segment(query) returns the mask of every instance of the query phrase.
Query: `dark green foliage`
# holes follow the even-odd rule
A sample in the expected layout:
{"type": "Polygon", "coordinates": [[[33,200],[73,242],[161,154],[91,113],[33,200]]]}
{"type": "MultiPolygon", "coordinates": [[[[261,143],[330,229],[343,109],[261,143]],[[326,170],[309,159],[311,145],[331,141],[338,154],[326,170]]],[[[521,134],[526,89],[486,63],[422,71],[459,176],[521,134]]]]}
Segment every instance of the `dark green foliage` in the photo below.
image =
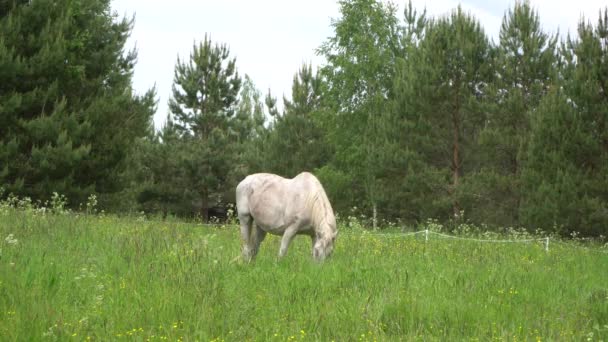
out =
{"type": "MultiPolygon", "coordinates": [[[[141,96],[134,95],[131,86],[131,75],[136,55],[135,51],[124,54],[123,48],[133,23],[126,19],[118,20],[110,9],[110,1],[104,0],[83,2],[66,0],[56,1],[37,0],[33,1],[4,1],[0,7],[0,182],[9,192],[42,200],[49,198],[52,192],[58,192],[68,196],[72,204],[82,203],[89,193],[112,194],[122,189],[121,176],[123,170],[125,157],[133,140],[150,133],[152,116],[154,109],[154,91],[141,96]]],[[[101,197],[102,207],[106,197],[101,197]]]]}
{"type": "Polygon", "coordinates": [[[531,142],[527,157],[529,161],[522,177],[525,203],[520,208],[522,223],[527,226],[559,231],[563,233],[579,232],[585,235],[606,235],[608,224],[608,92],[608,69],[606,62],[608,55],[608,8],[601,12],[597,27],[582,21],[579,27],[577,40],[569,39],[562,49],[565,62],[562,81],[551,94],[544,99],[532,128],[531,142]]]}
{"type": "Polygon", "coordinates": [[[262,157],[264,154],[264,149],[267,144],[267,139],[269,130],[266,126],[267,122],[266,114],[261,92],[257,89],[253,81],[249,76],[245,75],[243,86],[240,93],[238,106],[236,112],[235,128],[238,133],[238,152],[239,156],[236,162],[233,166],[232,175],[234,179],[233,183],[240,181],[248,174],[264,170],[266,163],[262,157]]]}
{"type": "Polygon", "coordinates": [[[496,54],[493,63],[494,77],[487,90],[488,94],[486,104],[487,120],[479,136],[479,171],[467,178],[461,196],[466,209],[467,217],[474,222],[498,226],[513,226],[518,224],[518,213],[521,197],[521,183],[519,178],[522,166],[525,162],[526,152],[532,118],[541,100],[554,80],[556,72],[556,37],[552,37],[542,31],[539,17],[528,2],[517,3],[503,17],[496,54]]]}
{"type": "Polygon", "coordinates": [[[148,213],[159,213],[164,216],[169,215],[191,216],[193,209],[193,202],[197,196],[191,192],[182,165],[185,159],[190,158],[184,152],[176,128],[169,116],[167,121],[160,131],[152,138],[142,139],[136,143],[131,156],[132,185],[135,195],[134,202],[138,204],[136,208],[148,213]]]}
{"type": "Polygon", "coordinates": [[[575,231],[587,233],[595,228],[593,224],[593,213],[589,211],[593,198],[589,192],[593,182],[585,166],[585,151],[591,151],[596,143],[590,137],[583,121],[563,92],[555,91],[543,100],[532,128],[534,133],[530,142],[527,167],[523,171],[522,177],[524,201],[520,210],[523,222],[526,226],[552,230],[556,229],[563,234],[575,231]]]}
{"type": "Polygon", "coordinates": [[[567,38],[558,46],[559,37],[542,32],[540,17],[527,1],[517,2],[504,16],[498,41],[492,44],[475,18],[458,7],[444,17],[430,18],[408,3],[401,23],[393,3],[376,0],[340,0],[340,16],[332,22],[334,33],[317,50],[327,61],[317,72],[307,63],[294,75],[291,97],[283,97],[283,107],[269,91],[264,97],[250,77],[240,78],[226,44],[213,44],[208,36],[194,46],[188,60],[177,59],[168,122],[160,132],[153,132],[150,119],[155,106],[153,90],[140,97],[132,92],[131,79],[136,53],[122,50],[133,21],[118,18],[109,10],[109,1],[36,0],[32,1],[0,1],[0,185],[5,191],[44,200],[54,191],[66,195],[73,204],[83,202],[89,193],[99,193],[101,207],[112,210],[140,210],[182,215],[200,214],[207,219],[208,209],[234,200],[234,186],[247,174],[270,171],[290,178],[303,171],[313,171],[322,181],[335,210],[343,216],[354,214],[372,218],[372,227],[385,220],[413,226],[432,218],[447,227],[465,222],[490,228],[522,227],[566,234],[607,235],[608,221],[608,9],[601,11],[597,25],[582,20],[576,36],[567,38]]]}
{"type": "Polygon", "coordinates": [[[485,87],[490,79],[490,45],[478,22],[459,8],[446,17],[429,22],[418,46],[401,59],[395,89],[396,95],[394,112],[402,135],[400,139],[404,152],[406,167],[402,169],[403,178],[401,192],[412,201],[408,219],[421,220],[431,214],[446,219],[453,215],[459,218],[461,207],[459,195],[461,179],[477,168],[475,140],[485,121],[485,114],[481,104],[485,94],[485,87]],[[415,199],[408,194],[416,194],[415,199]]]}
{"type": "Polygon", "coordinates": [[[265,140],[264,157],[265,162],[261,171],[271,172],[288,177],[294,177],[299,173],[305,171],[311,172],[324,165],[328,158],[329,150],[325,142],[324,132],[316,119],[323,111],[321,104],[321,79],[319,74],[314,74],[310,65],[303,65],[300,70],[294,77],[292,85],[292,100],[284,99],[284,114],[276,116],[271,130],[265,140]]]}
{"type": "Polygon", "coordinates": [[[175,120],[176,127],[182,134],[192,136],[201,139],[208,139],[213,133],[215,128],[226,132],[228,125],[228,119],[233,115],[241,83],[241,79],[236,70],[236,59],[229,59],[230,55],[227,45],[217,44],[213,46],[209,37],[205,36],[203,42],[194,45],[188,62],[181,61],[179,57],[176,65],[172,97],[168,103],[175,120]]]}
{"type": "Polygon", "coordinates": [[[238,119],[233,118],[242,81],[236,70],[236,59],[229,59],[229,48],[225,45],[217,44],[213,45],[209,37],[205,36],[204,41],[194,46],[188,62],[184,62],[178,59],[175,69],[173,92],[169,105],[174,121],[175,128],[178,134],[177,145],[183,158],[178,161],[183,172],[176,177],[184,176],[187,185],[184,191],[196,194],[201,216],[206,220],[210,206],[225,199],[227,193],[232,193],[236,183],[230,181],[230,172],[237,156],[239,131],[234,126],[238,119]]]}
{"type": "Polygon", "coordinates": [[[390,143],[391,136],[383,134],[390,125],[388,113],[388,100],[392,98],[392,90],[396,58],[401,50],[401,37],[395,6],[372,0],[340,1],[342,17],[332,23],[335,30],[335,36],[329,38],[318,51],[327,58],[327,64],[321,71],[327,82],[327,90],[324,101],[332,114],[323,116],[324,125],[332,129],[328,134],[329,142],[334,146],[335,152],[329,175],[347,175],[341,183],[348,183],[349,193],[358,200],[352,204],[373,214],[376,208],[384,208],[385,196],[388,192],[382,186],[387,175],[384,165],[392,156],[383,148],[390,143]]]}

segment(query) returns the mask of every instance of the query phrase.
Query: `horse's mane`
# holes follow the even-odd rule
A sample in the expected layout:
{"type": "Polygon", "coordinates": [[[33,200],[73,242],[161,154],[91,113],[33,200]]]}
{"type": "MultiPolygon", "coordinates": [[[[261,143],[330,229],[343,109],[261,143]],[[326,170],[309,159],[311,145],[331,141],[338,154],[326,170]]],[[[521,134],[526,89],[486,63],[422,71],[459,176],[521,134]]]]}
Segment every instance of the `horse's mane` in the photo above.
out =
{"type": "MultiPolygon", "coordinates": [[[[332,207],[326,194],[320,183],[316,183],[318,184],[318,188],[312,196],[312,213],[311,211],[312,219],[312,224],[318,229],[324,230],[331,227],[335,228],[335,218],[332,207]]],[[[328,232],[323,231],[324,234],[328,232]]]]}

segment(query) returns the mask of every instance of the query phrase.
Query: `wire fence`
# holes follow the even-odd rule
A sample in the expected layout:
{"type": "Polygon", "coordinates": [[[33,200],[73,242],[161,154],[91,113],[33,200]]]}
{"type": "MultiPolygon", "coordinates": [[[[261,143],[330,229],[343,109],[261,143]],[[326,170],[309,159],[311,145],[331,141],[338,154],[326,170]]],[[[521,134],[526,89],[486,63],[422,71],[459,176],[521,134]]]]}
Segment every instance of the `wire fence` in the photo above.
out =
{"type": "MultiPolygon", "coordinates": [[[[389,233],[385,234],[381,233],[365,233],[365,236],[371,236],[385,238],[399,238],[416,235],[420,235],[424,234],[425,242],[429,241],[431,236],[435,236],[448,239],[463,241],[469,241],[483,243],[533,243],[535,242],[542,243],[545,251],[548,252],[550,247],[550,243],[554,243],[560,245],[568,247],[582,249],[591,252],[604,254],[608,255],[608,249],[604,249],[592,248],[562,241],[554,238],[545,237],[522,239],[484,239],[465,237],[446,234],[426,229],[420,231],[405,233],[389,233]]],[[[350,233],[346,233],[347,236],[361,235],[362,234],[350,233]]]]}
{"type": "Polygon", "coordinates": [[[591,252],[603,254],[608,255],[608,249],[602,249],[592,248],[575,244],[574,243],[570,243],[557,240],[554,240],[554,243],[572,248],[575,248],[585,250],[591,252]]]}
{"type": "MultiPolygon", "coordinates": [[[[366,232],[362,234],[361,233],[347,232],[341,232],[340,235],[345,236],[361,236],[361,235],[385,238],[390,239],[395,239],[424,234],[425,240],[427,243],[432,235],[443,238],[448,239],[464,241],[469,241],[483,243],[529,243],[538,242],[542,243],[545,251],[548,252],[550,247],[550,243],[552,243],[564,246],[586,250],[586,251],[608,255],[608,249],[591,248],[573,243],[565,242],[554,238],[546,237],[523,239],[484,239],[456,236],[425,229],[419,231],[403,233],[376,233],[366,232]]],[[[238,227],[239,225],[235,223],[202,223],[203,226],[228,227],[238,227]]]]}

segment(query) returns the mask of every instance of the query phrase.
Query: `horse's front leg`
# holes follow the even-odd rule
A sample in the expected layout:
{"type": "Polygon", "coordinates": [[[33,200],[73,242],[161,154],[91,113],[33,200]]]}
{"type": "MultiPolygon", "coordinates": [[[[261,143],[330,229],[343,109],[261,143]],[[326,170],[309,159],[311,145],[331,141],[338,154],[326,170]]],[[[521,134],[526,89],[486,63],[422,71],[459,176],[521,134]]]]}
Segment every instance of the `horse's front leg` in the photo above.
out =
{"type": "Polygon", "coordinates": [[[298,229],[298,224],[294,224],[290,226],[284,231],[281,241],[281,244],[279,252],[279,258],[281,258],[285,256],[287,252],[287,250],[291,241],[296,234],[298,229]]]}

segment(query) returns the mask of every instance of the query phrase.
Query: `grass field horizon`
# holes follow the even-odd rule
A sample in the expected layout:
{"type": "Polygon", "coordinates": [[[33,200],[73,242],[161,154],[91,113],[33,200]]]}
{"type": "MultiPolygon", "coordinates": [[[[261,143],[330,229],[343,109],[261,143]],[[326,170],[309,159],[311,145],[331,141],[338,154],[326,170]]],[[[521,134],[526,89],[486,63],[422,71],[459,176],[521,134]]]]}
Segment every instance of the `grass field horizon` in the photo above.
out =
{"type": "Polygon", "coordinates": [[[241,263],[238,229],[233,226],[206,226],[191,222],[147,220],[140,218],[50,212],[33,209],[17,209],[4,205],[0,211],[0,340],[21,340],[259,341],[353,341],[448,340],[487,341],[608,340],[608,256],[597,249],[585,249],[562,243],[552,243],[547,253],[543,242],[496,244],[432,237],[426,242],[424,235],[377,234],[341,226],[333,258],[322,264],[315,263],[310,256],[310,239],[300,236],[295,239],[286,257],[277,261],[279,238],[270,236],[266,239],[255,262],[248,264],[241,263]]]}

